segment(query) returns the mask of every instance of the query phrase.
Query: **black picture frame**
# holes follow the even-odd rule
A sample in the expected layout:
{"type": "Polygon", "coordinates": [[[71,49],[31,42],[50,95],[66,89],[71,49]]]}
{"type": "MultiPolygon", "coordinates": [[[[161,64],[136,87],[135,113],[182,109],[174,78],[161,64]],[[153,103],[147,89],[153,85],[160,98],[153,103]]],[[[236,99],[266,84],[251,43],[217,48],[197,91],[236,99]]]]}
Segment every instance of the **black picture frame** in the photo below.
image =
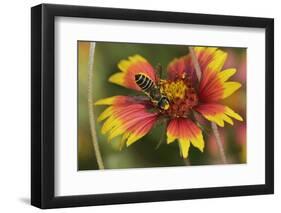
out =
{"type": "Polygon", "coordinates": [[[31,8],[31,102],[31,204],[43,209],[50,208],[68,207],[111,204],[146,202],[175,200],[205,198],[211,198],[233,196],[240,196],[266,194],[270,194],[274,193],[274,19],[249,17],[217,15],[169,12],[105,8],[97,7],[75,6],[46,4],[42,4],[31,8]],[[120,20],[126,20],[152,22],[194,24],[206,25],[229,26],[256,28],[264,28],[266,33],[265,63],[266,106],[265,167],[265,184],[257,185],[231,186],[207,188],[167,190],[123,193],[101,194],[64,196],[56,197],[54,194],[55,184],[54,180],[55,176],[54,166],[55,120],[55,108],[54,61],[55,57],[54,34],[54,26],[55,18],[60,16],[67,17],[94,18],[120,20]]]}

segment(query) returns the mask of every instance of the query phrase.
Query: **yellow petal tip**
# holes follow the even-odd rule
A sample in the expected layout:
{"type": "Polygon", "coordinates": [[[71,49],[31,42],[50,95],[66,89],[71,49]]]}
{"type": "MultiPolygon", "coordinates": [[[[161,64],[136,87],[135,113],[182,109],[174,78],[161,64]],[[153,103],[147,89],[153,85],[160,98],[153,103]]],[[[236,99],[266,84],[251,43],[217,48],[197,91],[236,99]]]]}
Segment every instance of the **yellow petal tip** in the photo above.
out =
{"type": "Polygon", "coordinates": [[[111,97],[107,98],[101,99],[95,102],[94,105],[112,105],[115,99],[115,97],[111,97]]]}
{"type": "Polygon", "coordinates": [[[124,73],[119,72],[117,73],[116,73],[110,76],[108,80],[109,82],[117,84],[122,86],[124,85],[124,81],[125,75],[124,73]]]}

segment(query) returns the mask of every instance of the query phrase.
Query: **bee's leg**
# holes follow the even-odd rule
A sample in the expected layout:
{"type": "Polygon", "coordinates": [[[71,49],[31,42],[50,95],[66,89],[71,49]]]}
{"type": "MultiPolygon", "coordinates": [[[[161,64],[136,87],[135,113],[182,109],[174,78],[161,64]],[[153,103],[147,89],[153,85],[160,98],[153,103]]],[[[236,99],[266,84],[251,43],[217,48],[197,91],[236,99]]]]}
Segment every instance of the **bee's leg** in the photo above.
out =
{"type": "Polygon", "coordinates": [[[137,94],[133,96],[132,97],[137,101],[149,101],[150,100],[149,96],[146,95],[145,97],[143,94],[137,94]]]}

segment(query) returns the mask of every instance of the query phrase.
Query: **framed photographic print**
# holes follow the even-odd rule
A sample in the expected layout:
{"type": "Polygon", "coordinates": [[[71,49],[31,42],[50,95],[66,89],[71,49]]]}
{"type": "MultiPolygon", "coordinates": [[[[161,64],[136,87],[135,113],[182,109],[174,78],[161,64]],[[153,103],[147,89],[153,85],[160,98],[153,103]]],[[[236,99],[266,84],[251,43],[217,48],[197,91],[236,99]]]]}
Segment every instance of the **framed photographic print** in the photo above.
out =
{"type": "Polygon", "coordinates": [[[32,109],[31,204],[41,208],[51,208],[189,199],[269,194],[274,192],[274,20],[269,18],[261,18],[136,10],[43,4],[31,8],[32,72],[32,109]]]}

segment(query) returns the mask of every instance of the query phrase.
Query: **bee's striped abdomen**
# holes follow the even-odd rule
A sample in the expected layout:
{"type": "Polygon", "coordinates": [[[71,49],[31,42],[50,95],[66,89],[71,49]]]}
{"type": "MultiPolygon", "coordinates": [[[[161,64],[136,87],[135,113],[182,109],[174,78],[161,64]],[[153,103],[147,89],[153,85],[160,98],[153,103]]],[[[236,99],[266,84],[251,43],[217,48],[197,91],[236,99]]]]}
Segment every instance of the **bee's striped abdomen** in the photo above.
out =
{"type": "Polygon", "coordinates": [[[135,77],[135,81],[138,86],[145,92],[149,91],[152,87],[155,87],[155,85],[153,81],[147,76],[143,74],[139,73],[141,74],[136,74],[135,77]]]}

